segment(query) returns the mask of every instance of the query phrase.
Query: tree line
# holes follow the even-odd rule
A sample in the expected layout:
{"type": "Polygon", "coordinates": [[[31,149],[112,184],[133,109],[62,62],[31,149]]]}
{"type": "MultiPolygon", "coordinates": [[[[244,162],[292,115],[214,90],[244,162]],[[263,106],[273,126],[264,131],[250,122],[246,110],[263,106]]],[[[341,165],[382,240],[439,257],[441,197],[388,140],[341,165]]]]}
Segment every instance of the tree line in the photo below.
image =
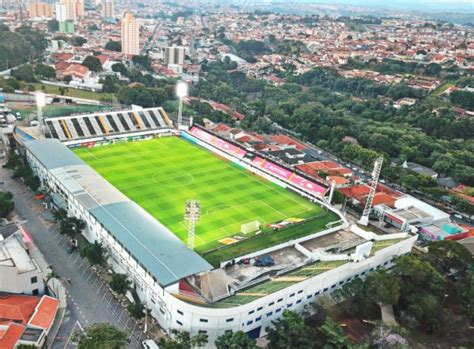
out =
{"type": "Polygon", "coordinates": [[[29,26],[23,25],[12,32],[5,26],[0,27],[0,70],[5,70],[33,60],[41,56],[48,45],[48,41],[43,32],[36,30],[29,26]]]}

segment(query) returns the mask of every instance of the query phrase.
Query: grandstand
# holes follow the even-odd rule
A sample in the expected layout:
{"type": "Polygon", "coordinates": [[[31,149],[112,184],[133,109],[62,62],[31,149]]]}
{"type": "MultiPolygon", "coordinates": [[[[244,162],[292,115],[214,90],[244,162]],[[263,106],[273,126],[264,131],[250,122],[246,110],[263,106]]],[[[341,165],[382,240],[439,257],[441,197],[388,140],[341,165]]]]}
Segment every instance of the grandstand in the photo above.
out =
{"type": "Polygon", "coordinates": [[[161,129],[172,128],[173,126],[171,121],[163,108],[149,108],[147,109],[141,109],[121,111],[113,111],[90,114],[74,115],[64,117],[50,118],[45,119],[46,128],[45,133],[48,138],[54,138],[63,141],[73,141],[92,138],[123,134],[133,134],[138,132],[151,131],[161,129]]]}

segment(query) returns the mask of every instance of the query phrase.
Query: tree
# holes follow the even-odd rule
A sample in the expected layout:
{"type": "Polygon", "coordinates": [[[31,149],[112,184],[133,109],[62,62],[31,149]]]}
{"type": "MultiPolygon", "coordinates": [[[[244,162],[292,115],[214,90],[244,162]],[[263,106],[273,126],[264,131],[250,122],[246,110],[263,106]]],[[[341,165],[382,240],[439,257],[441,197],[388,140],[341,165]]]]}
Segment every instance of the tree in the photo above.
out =
{"type": "Polygon", "coordinates": [[[168,339],[164,338],[165,337],[160,338],[159,343],[159,347],[163,349],[180,349],[201,348],[205,346],[208,342],[207,335],[201,333],[191,336],[189,332],[172,329],[172,338],[168,339]]]}
{"type": "Polygon", "coordinates": [[[86,226],[85,222],[75,217],[68,217],[60,221],[60,225],[59,230],[60,234],[64,234],[69,236],[74,239],[77,235],[81,234],[82,231],[86,226]]]}
{"type": "Polygon", "coordinates": [[[35,82],[36,80],[32,66],[28,64],[26,64],[14,70],[12,70],[11,74],[17,79],[21,81],[31,82],[35,82]]]}
{"type": "Polygon", "coordinates": [[[120,62],[112,65],[112,71],[121,73],[123,75],[128,75],[128,70],[126,66],[122,63],[120,62]]]}
{"type": "Polygon", "coordinates": [[[50,66],[43,64],[37,64],[34,71],[36,75],[41,76],[39,77],[54,79],[56,76],[56,72],[54,68],[50,66]]]}
{"type": "Polygon", "coordinates": [[[53,19],[48,21],[48,31],[51,32],[57,32],[59,29],[59,22],[57,20],[53,19]]]}
{"type": "Polygon", "coordinates": [[[96,56],[90,55],[86,57],[82,63],[82,65],[87,67],[92,71],[97,72],[102,70],[102,65],[100,61],[96,56]]]}
{"type": "Polygon", "coordinates": [[[418,323],[430,331],[436,328],[439,322],[439,317],[440,305],[445,285],[445,279],[431,264],[413,255],[408,255],[397,259],[393,268],[393,273],[398,279],[400,285],[404,285],[400,289],[400,296],[399,307],[403,308],[418,321],[418,323]]]}
{"type": "Polygon", "coordinates": [[[124,294],[129,290],[131,289],[132,283],[128,278],[126,274],[114,273],[110,282],[110,287],[116,292],[120,294],[124,294]]]}
{"type": "Polygon", "coordinates": [[[144,307],[143,303],[139,302],[135,302],[128,305],[127,308],[128,311],[132,317],[138,320],[142,319],[144,316],[145,307],[144,307]]]}
{"type": "Polygon", "coordinates": [[[464,307],[465,312],[471,321],[474,321],[474,270],[472,270],[468,275],[464,287],[462,294],[464,307]]]}
{"type": "Polygon", "coordinates": [[[14,206],[13,196],[11,192],[0,192],[0,218],[4,218],[10,214],[14,209],[15,205],[14,206]]]}
{"type": "Polygon", "coordinates": [[[106,43],[105,48],[107,50],[119,52],[121,52],[122,48],[121,44],[119,41],[115,41],[111,40],[110,41],[106,43]]]}
{"type": "Polygon", "coordinates": [[[407,335],[407,331],[401,327],[395,326],[388,326],[384,324],[380,323],[376,327],[370,335],[368,341],[370,348],[399,349],[407,348],[409,347],[407,339],[404,337],[407,335]]]}
{"type": "Polygon", "coordinates": [[[373,302],[388,305],[393,305],[397,304],[400,296],[400,286],[398,283],[397,279],[388,274],[385,270],[381,269],[368,275],[366,282],[366,296],[371,298],[373,302]]]}
{"type": "Polygon", "coordinates": [[[9,86],[15,90],[16,90],[20,89],[20,85],[18,79],[14,77],[10,77],[10,78],[6,80],[6,86],[9,86]]]}
{"type": "Polygon", "coordinates": [[[0,70],[4,70],[25,63],[42,55],[48,44],[48,41],[43,33],[25,25],[23,25],[13,32],[0,30],[0,70]]]}
{"type": "Polygon", "coordinates": [[[245,332],[241,331],[235,332],[227,332],[220,336],[216,339],[215,344],[217,349],[257,349],[256,342],[255,340],[250,338],[245,332]]]}
{"type": "Polygon", "coordinates": [[[91,264],[92,265],[104,265],[106,262],[106,250],[100,242],[96,241],[92,244],[88,244],[82,248],[80,252],[81,256],[87,259],[91,264]]]}
{"type": "Polygon", "coordinates": [[[117,92],[119,84],[119,82],[118,78],[114,75],[110,75],[106,76],[102,83],[102,91],[105,92],[109,93],[113,93],[117,92]]]}
{"type": "Polygon", "coordinates": [[[114,326],[110,324],[106,323],[102,323],[98,324],[94,324],[86,328],[84,335],[80,339],[78,347],[80,349],[119,349],[126,348],[128,344],[127,342],[128,334],[118,329],[114,326]]]}
{"type": "Polygon", "coordinates": [[[144,69],[149,70],[151,69],[151,62],[148,55],[134,55],[132,58],[132,62],[135,64],[141,65],[144,69]]]}
{"type": "Polygon", "coordinates": [[[333,349],[348,348],[349,343],[344,331],[340,325],[329,318],[327,318],[324,324],[319,328],[315,329],[316,337],[313,342],[313,345],[317,344],[313,347],[318,348],[333,349]]]}
{"type": "Polygon", "coordinates": [[[63,209],[60,209],[53,211],[53,216],[56,223],[58,223],[62,221],[63,219],[67,218],[67,211],[63,209]]]}
{"type": "Polygon", "coordinates": [[[77,46],[81,47],[88,41],[84,38],[79,36],[76,36],[71,39],[71,43],[73,46],[77,46]]]}
{"type": "Polygon", "coordinates": [[[455,241],[449,240],[443,240],[441,241],[434,241],[429,243],[428,248],[428,253],[426,254],[424,259],[430,263],[438,272],[446,276],[450,276],[453,275],[457,277],[465,277],[468,272],[474,268],[474,258],[467,248],[463,245],[455,241]]]}
{"type": "Polygon", "coordinates": [[[282,315],[281,319],[272,322],[274,327],[268,329],[269,349],[286,349],[290,348],[297,349],[304,349],[311,348],[310,329],[305,325],[303,317],[297,313],[285,310],[282,315]]]}

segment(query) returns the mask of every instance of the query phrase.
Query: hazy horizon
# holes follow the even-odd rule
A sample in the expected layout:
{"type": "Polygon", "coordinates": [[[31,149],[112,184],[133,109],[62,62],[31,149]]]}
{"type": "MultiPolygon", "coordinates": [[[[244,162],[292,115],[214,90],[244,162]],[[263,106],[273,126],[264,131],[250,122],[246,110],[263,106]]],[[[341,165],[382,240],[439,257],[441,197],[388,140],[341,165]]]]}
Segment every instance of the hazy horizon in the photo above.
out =
{"type": "MultiPolygon", "coordinates": [[[[430,12],[437,11],[435,12],[446,11],[452,12],[461,11],[466,11],[474,13],[474,1],[470,0],[456,0],[452,1],[448,0],[390,0],[391,1],[383,0],[303,0],[290,0],[289,2],[314,3],[321,4],[338,4],[355,6],[383,8],[394,10],[404,10],[430,12]]],[[[254,2],[267,3],[284,3],[289,1],[283,0],[257,0],[254,2]]]]}

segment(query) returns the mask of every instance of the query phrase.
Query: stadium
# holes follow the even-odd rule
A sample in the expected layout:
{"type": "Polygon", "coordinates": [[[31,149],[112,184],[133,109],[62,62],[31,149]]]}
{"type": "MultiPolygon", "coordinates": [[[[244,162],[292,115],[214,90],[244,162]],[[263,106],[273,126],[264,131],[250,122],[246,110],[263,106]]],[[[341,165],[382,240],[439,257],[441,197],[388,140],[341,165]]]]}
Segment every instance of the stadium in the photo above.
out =
{"type": "Polygon", "coordinates": [[[330,204],[331,190],[322,184],[255,151],[221,138],[189,120],[180,126],[161,108],[133,109],[45,119],[45,139],[34,139],[17,130],[18,142],[24,146],[29,163],[40,179],[43,188],[54,197],[58,205],[67,208],[69,214],[85,220],[87,226],[82,235],[90,242],[99,240],[107,249],[110,264],[115,272],[126,273],[133,282],[136,293],[165,331],[176,329],[208,334],[210,342],[227,331],[241,330],[256,338],[265,334],[265,329],[287,309],[301,312],[319,297],[324,297],[353,278],[362,277],[379,266],[389,267],[393,258],[409,252],[416,238],[406,233],[380,235],[349,225],[343,214],[330,204]]]}

